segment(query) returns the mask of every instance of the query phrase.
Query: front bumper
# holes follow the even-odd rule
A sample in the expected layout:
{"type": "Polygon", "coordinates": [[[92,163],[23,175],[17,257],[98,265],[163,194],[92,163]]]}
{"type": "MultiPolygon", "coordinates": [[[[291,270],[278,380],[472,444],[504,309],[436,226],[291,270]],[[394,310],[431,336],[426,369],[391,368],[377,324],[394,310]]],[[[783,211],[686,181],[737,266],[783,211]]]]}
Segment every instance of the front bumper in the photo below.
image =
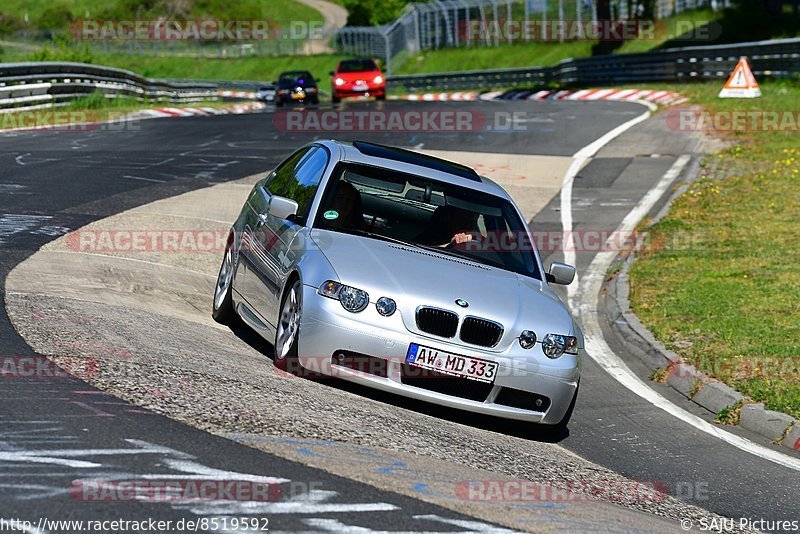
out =
{"type": "MultiPolygon", "coordinates": [[[[318,295],[316,287],[303,286],[303,314],[300,332],[299,361],[304,368],[385,391],[453,408],[509,419],[545,424],[557,424],[562,420],[575,393],[580,373],[578,357],[565,355],[557,360],[549,360],[542,355],[540,359],[533,355],[535,351],[542,352],[538,346],[527,351],[516,345],[507,351],[499,353],[408,332],[403,325],[399,310],[391,317],[381,317],[372,304],[358,314],[352,314],[344,310],[338,301],[318,295]],[[499,362],[498,372],[493,384],[486,386],[488,392],[484,400],[475,400],[427,389],[424,378],[414,381],[415,385],[403,383],[402,369],[410,342],[449,352],[499,362]],[[331,363],[333,355],[342,351],[364,355],[385,361],[385,377],[360,371],[331,363]],[[542,411],[511,406],[494,402],[503,399],[506,387],[509,391],[524,392],[546,397],[551,401],[542,411]]],[[[463,384],[469,388],[476,383],[467,381],[463,384]]]]}
{"type": "Polygon", "coordinates": [[[340,86],[333,86],[332,92],[334,96],[338,98],[361,97],[378,97],[385,96],[386,92],[385,85],[369,84],[360,87],[366,87],[366,89],[357,90],[354,84],[346,85],[340,86]]]}

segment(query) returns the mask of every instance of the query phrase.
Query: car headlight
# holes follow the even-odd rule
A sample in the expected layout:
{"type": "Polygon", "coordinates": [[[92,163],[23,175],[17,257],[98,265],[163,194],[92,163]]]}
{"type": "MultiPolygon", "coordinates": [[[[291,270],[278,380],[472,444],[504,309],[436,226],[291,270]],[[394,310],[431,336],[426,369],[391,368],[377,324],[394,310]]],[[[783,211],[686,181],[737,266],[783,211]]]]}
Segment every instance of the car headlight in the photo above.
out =
{"type": "Polygon", "coordinates": [[[373,83],[379,84],[383,82],[383,79],[381,75],[377,76],[373,79],[373,83]]]}
{"type": "Polygon", "coordinates": [[[565,353],[570,354],[577,354],[577,338],[572,336],[567,336],[556,334],[547,334],[542,341],[542,349],[545,355],[552,359],[557,359],[565,353]]]}
{"type": "Polygon", "coordinates": [[[345,84],[345,80],[337,77],[335,80],[335,85],[337,86],[341,86],[345,84]]]}
{"type": "Polygon", "coordinates": [[[376,304],[376,308],[379,314],[387,317],[392,315],[396,310],[396,303],[393,299],[386,297],[382,297],[377,300],[376,304]]]}
{"type": "Polygon", "coordinates": [[[369,296],[367,292],[360,289],[329,280],[323,283],[318,290],[319,294],[332,299],[339,300],[343,308],[352,313],[357,313],[365,309],[369,303],[369,296]]]}
{"type": "Polygon", "coordinates": [[[519,342],[523,349],[528,349],[532,348],[535,344],[537,338],[535,332],[530,330],[526,330],[521,333],[519,338],[519,342]]]}

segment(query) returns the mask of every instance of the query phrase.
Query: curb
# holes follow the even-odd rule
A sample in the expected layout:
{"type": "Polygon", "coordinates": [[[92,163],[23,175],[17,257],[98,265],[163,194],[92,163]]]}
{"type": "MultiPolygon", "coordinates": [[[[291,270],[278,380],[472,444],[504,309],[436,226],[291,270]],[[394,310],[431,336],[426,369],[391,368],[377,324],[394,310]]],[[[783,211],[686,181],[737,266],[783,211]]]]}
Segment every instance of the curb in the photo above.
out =
{"type": "Polygon", "coordinates": [[[592,101],[623,101],[640,103],[650,106],[675,106],[689,101],[679,93],[644,89],[588,89],[575,91],[563,90],[555,91],[545,90],[513,89],[504,91],[468,92],[433,92],[395,96],[389,95],[389,100],[432,101],[463,101],[486,100],[503,100],[507,99],[540,101],[547,100],[592,101]]]}
{"type": "Polygon", "coordinates": [[[140,110],[134,113],[144,115],[137,118],[177,117],[200,116],[205,116],[231,114],[240,114],[261,109],[267,106],[261,102],[255,103],[235,104],[220,108],[208,107],[174,108],[170,107],[140,110]]]}
{"type": "Polygon", "coordinates": [[[263,108],[267,105],[259,101],[254,103],[236,104],[218,108],[210,107],[201,107],[179,108],[170,107],[160,108],[143,109],[122,113],[118,119],[100,121],[73,123],[68,123],[61,125],[39,125],[27,127],[0,129],[0,135],[11,133],[46,130],[59,131],[68,131],[77,127],[85,128],[114,123],[124,123],[157,118],[178,118],[194,116],[206,116],[249,113],[263,108]]]}
{"type": "Polygon", "coordinates": [[[472,101],[478,99],[480,93],[476,92],[442,92],[440,93],[430,93],[399,95],[390,95],[386,98],[390,100],[424,101],[472,101]]]}
{"type": "Polygon", "coordinates": [[[628,271],[633,261],[633,253],[618,259],[622,266],[617,274],[604,282],[604,308],[609,327],[628,351],[636,356],[653,372],[666,370],[665,382],[696,404],[715,414],[727,409],[735,410],[740,406],[739,425],[791,450],[800,451],[800,422],[789,415],[765,409],[763,404],[754,402],[729,386],[703,373],[684,361],[678,354],[669,350],[646,329],[630,308],[628,271]]]}

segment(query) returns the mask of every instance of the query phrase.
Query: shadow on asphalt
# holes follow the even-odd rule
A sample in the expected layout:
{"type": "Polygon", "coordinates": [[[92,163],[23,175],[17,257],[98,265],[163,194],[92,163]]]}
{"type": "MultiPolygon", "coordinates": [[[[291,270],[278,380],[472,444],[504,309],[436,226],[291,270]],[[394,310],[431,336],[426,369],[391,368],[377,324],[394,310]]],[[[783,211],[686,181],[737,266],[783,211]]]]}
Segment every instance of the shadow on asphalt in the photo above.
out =
{"type": "MultiPolygon", "coordinates": [[[[404,409],[467,426],[529,440],[557,444],[569,436],[569,429],[558,431],[553,427],[519,421],[507,420],[441,406],[424,401],[416,400],[385,392],[335,378],[315,376],[305,378],[323,385],[404,409]]],[[[241,321],[231,326],[231,331],[240,339],[254,349],[265,355],[270,361],[273,357],[273,346],[241,321]]]]}

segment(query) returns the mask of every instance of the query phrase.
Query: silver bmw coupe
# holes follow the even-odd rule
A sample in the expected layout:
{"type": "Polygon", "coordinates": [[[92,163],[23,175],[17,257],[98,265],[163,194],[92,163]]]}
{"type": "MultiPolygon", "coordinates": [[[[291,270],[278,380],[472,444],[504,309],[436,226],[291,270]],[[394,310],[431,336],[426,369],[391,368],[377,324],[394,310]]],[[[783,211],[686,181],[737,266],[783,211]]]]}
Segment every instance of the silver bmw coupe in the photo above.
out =
{"type": "Polygon", "coordinates": [[[571,284],[575,268],[555,261],[546,273],[526,222],[510,196],[497,184],[468,167],[414,152],[365,142],[320,141],[303,146],[254,186],[231,230],[216,285],[212,311],[214,319],[226,325],[240,319],[275,346],[274,364],[284,371],[336,377],[397,394],[450,407],[522,421],[565,427],[575,407],[584,345],[582,332],[549,284],[571,284]]]}

